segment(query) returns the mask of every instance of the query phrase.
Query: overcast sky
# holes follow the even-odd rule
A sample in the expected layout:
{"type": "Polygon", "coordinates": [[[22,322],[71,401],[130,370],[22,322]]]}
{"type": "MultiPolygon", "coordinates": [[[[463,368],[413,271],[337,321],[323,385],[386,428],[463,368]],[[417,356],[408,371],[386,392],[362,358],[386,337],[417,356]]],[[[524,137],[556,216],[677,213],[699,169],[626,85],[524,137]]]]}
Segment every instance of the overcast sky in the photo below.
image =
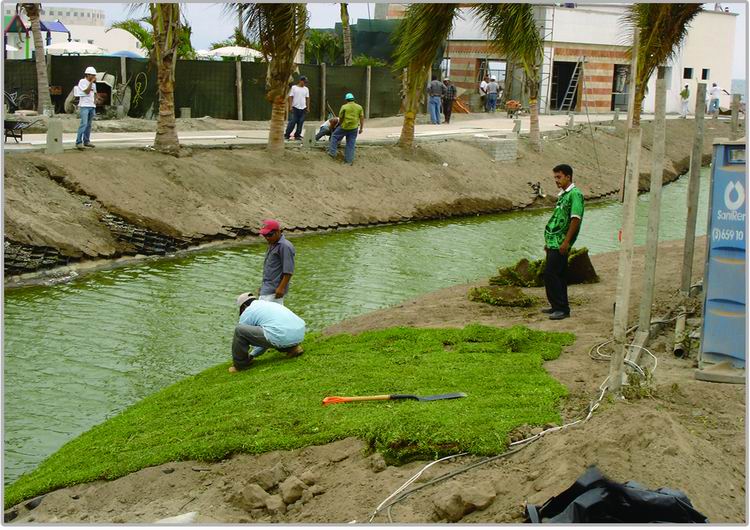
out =
{"type": "MultiPolygon", "coordinates": [[[[186,16],[192,28],[192,42],[195,49],[208,49],[211,43],[226,39],[232,34],[235,20],[223,15],[222,8],[215,3],[200,3],[186,2],[186,16]]],[[[747,7],[744,3],[723,3],[722,5],[741,15],[737,18],[736,41],[732,77],[738,79],[746,79],[747,44],[746,25],[747,7]]],[[[310,14],[310,26],[316,28],[333,27],[339,20],[339,6],[335,3],[311,2],[308,6],[310,14]]],[[[102,9],[106,15],[106,24],[130,18],[128,4],[93,2],[86,3],[46,2],[46,4],[54,4],[102,9]]],[[[350,17],[354,23],[360,18],[370,18],[374,15],[375,3],[349,3],[350,17]]],[[[708,3],[705,7],[712,8],[713,4],[708,3]]]]}

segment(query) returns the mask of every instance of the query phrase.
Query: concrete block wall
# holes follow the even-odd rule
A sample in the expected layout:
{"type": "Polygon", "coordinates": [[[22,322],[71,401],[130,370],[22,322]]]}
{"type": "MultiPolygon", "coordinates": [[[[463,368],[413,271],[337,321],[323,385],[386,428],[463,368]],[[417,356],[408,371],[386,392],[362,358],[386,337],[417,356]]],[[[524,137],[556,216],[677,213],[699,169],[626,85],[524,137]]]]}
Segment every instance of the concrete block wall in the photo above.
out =
{"type": "Polygon", "coordinates": [[[496,137],[481,138],[481,137],[476,139],[477,144],[490,155],[493,161],[497,162],[510,161],[515,161],[517,157],[518,145],[518,138],[494,138],[496,137]]]}

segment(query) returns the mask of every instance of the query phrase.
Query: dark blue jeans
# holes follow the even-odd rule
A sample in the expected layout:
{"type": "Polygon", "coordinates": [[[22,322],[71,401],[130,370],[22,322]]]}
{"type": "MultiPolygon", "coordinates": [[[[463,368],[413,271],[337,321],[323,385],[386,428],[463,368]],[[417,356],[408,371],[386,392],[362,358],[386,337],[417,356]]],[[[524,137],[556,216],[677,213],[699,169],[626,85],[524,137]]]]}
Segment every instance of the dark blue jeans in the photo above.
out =
{"type": "Polygon", "coordinates": [[[356,140],[358,133],[358,128],[348,130],[344,130],[339,125],[332,134],[330,139],[329,152],[328,150],[330,156],[335,157],[337,153],[339,142],[346,137],[345,158],[346,163],[352,164],[354,159],[356,140]]]}
{"type": "Polygon", "coordinates": [[[546,249],[546,262],[544,274],[544,279],[547,298],[553,310],[569,314],[570,310],[567,292],[567,279],[568,257],[560,253],[559,249],[546,249]]]}
{"type": "Polygon", "coordinates": [[[306,114],[305,109],[300,109],[293,107],[292,111],[289,115],[289,119],[287,127],[284,136],[287,139],[289,139],[293,129],[295,129],[294,135],[295,139],[302,139],[302,127],[304,123],[306,114]]]}

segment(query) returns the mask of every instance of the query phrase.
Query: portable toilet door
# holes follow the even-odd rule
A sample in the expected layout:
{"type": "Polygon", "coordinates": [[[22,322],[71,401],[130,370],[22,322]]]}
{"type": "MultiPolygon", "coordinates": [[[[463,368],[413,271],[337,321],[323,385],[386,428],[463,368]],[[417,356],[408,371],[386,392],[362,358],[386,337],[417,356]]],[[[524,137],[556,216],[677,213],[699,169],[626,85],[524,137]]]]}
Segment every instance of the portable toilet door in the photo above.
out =
{"type": "Polygon", "coordinates": [[[745,383],[744,375],[746,358],[746,211],[747,195],[746,146],[745,141],[731,141],[724,139],[714,139],[714,147],[709,204],[708,241],[704,277],[704,293],[703,322],[697,379],[726,382],[745,383]]]}

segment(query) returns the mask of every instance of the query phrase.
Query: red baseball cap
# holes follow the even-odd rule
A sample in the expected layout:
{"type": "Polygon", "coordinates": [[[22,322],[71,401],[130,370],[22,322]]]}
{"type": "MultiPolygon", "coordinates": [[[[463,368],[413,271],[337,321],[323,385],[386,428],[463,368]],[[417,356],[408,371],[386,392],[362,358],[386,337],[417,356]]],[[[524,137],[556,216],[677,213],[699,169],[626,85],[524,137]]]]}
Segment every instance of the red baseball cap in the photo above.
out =
{"type": "Polygon", "coordinates": [[[274,231],[280,230],[280,225],[278,221],[272,219],[268,219],[263,221],[263,225],[260,230],[260,235],[266,235],[274,231]]]}

